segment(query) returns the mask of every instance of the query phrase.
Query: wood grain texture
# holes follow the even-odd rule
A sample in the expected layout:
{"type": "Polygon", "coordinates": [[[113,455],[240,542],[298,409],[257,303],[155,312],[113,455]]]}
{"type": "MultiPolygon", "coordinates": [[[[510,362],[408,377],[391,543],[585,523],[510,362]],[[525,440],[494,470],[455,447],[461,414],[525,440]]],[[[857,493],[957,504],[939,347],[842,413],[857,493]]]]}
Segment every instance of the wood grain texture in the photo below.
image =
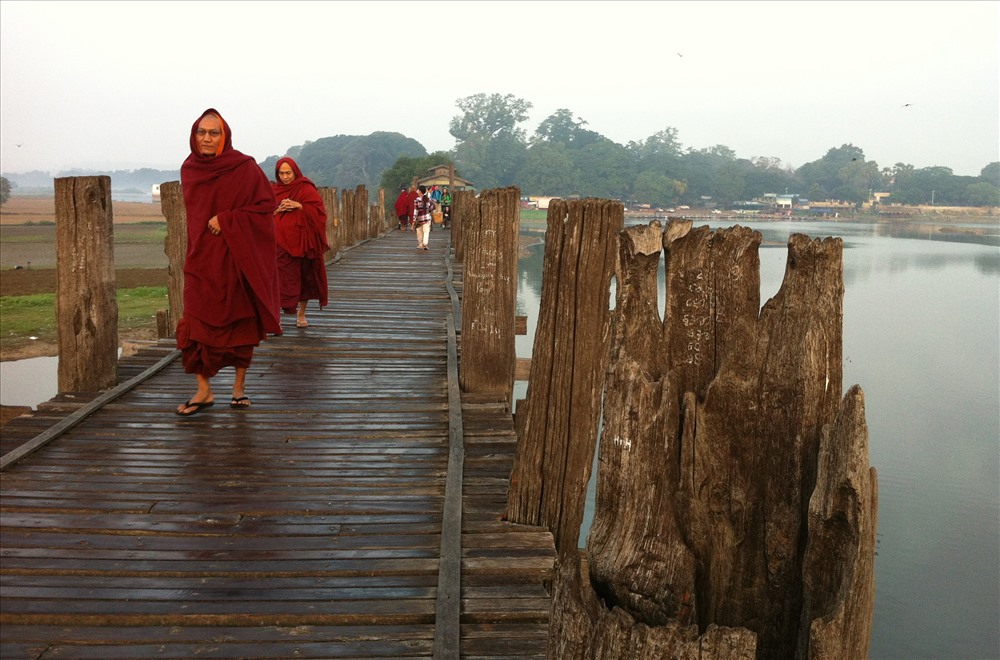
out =
{"type": "MultiPolygon", "coordinates": [[[[457,640],[462,657],[544,657],[555,551],[549,531],[501,521],[516,438],[508,405],[484,396],[449,397],[447,318],[454,311],[447,288],[446,241],[432,242],[431,252],[413,251],[412,234],[394,232],[346,248],[329,269],[330,305],[310,312],[310,328],[295,329],[293,316],[283,317],[284,335],[267,339],[257,351],[247,377],[251,408],[234,411],[227,406],[231,369],[214,378],[216,405],[188,419],[174,415],[174,407],[193,393],[194,381],[176,362],[106,405],[54,441],[3,471],[0,511],[0,656],[5,657],[143,658],[154,657],[432,657],[434,644],[450,435],[456,405],[462,420],[463,476],[461,499],[457,640]]],[[[9,451],[101,395],[96,392],[65,393],[3,427],[2,450],[9,451]]],[[[133,377],[172,352],[172,342],[165,340],[121,361],[121,377],[133,377]]]]}

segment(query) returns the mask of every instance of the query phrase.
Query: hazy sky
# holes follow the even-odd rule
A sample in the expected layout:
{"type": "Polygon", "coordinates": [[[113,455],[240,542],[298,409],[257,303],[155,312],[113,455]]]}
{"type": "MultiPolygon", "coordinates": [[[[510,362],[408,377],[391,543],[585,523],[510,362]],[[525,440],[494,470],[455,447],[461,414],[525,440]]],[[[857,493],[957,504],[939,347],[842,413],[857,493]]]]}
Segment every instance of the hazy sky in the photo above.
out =
{"type": "Polygon", "coordinates": [[[301,2],[26,2],[2,0],[0,4],[0,169],[7,173],[71,168],[130,169],[144,167],[176,170],[188,153],[189,127],[205,108],[216,107],[232,126],[235,147],[259,160],[320,137],[390,131],[416,139],[430,152],[454,147],[447,125],[458,112],[456,100],[476,94],[512,94],[534,105],[522,126],[530,136],[541,121],[563,107],[595,131],[621,144],[642,140],[671,126],[684,149],[726,145],[740,157],[775,157],[793,168],[821,157],[831,148],[851,143],[880,165],[947,166],[959,175],[974,175],[1000,155],[1000,2],[816,2],[433,1],[301,2]]]}

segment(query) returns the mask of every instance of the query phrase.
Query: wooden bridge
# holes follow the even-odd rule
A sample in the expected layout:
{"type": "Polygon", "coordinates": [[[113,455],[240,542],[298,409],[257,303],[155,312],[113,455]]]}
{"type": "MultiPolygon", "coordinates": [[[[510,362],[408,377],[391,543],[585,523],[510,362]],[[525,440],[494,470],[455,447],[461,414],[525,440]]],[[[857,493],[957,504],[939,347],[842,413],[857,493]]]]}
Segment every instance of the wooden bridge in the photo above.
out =
{"type": "MultiPolygon", "coordinates": [[[[623,205],[609,200],[554,201],[548,211],[542,288],[525,398],[512,419],[519,190],[514,188],[455,194],[452,251],[435,231],[430,252],[417,250],[412,233],[384,231],[383,196],[371,207],[363,188],[327,205],[340,258],[329,270],[331,304],[300,330],[289,315],[286,332],[258,349],[248,378],[249,410],[229,409],[223,374],[216,381],[216,405],[186,419],[172,413],[195,389],[169,343],[117,364],[116,315],[94,298],[115,299],[110,241],[91,240],[95,255],[83,257],[77,236],[110,233],[110,181],[55,184],[68,269],[59,274],[57,324],[77,358],[59,379],[85,383],[99,394],[63,396],[3,428],[0,518],[0,654],[4,658],[218,657],[651,659],[676,656],[721,659],[867,657],[873,605],[878,476],[869,465],[863,391],[856,385],[842,395],[842,241],[792,235],[783,287],[761,306],[757,233],[741,226],[715,231],[684,221],[623,228],[623,205]],[[595,451],[598,465],[595,512],[582,556],[579,535],[595,451]],[[656,272],[664,259],[666,298],[661,316],[656,272]],[[615,309],[609,307],[611,277],[616,281],[615,309]],[[84,378],[114,366],[101,382],[84,378]]],[[[162,185],[170,264],[184,253],[177,245],[179,183],[162,185]]],[[[178,296],[173,278],[167,292],[173,311],[178,296]]]]}
{"type": "Polygon", "coordinates": [[[344,250],[338,262],[329,266],[330,306],[310,313],[310,327],[297,330],[293,315],[284,317],[284,336],[270,338],[257,350],[248,377],[249,410],[229,408],[230,369],[214,379],[215,405],[188,419],[173,413],[195,388],[168,339],[119,364],[120,385],[97,395],[62,395],[3,427],[1,613],[3,658],[237,657],[248,658],[545,657],[550,603],[546,585],[551,579],[555,554],[551,532],[544,528],[503,522],[516,441],[509,401],[463,395],[457,382],[462,274],[451,266],[447,232],[433,232],[430,252],[417,251],[412,233],[394,231],[344,250]]]}

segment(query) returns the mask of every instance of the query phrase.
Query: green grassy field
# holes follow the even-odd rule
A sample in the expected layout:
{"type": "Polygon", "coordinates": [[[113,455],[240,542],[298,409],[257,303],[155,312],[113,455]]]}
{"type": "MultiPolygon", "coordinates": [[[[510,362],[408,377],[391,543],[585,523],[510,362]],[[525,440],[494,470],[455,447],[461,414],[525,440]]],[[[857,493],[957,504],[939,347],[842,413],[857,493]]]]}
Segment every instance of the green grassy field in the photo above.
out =
{"type": "MultiPolygon", "coordinates": [[[[0,297],[0,355],[16,351],[34,343],[54,343],[58,341],[54,292],[28,295],[0,297]]],[[[119,336],[142,337],[154,340],[156,334],[156,315],[158,310],[167,308],[167,287],[140,287],[117,290],[119,336]]]]}

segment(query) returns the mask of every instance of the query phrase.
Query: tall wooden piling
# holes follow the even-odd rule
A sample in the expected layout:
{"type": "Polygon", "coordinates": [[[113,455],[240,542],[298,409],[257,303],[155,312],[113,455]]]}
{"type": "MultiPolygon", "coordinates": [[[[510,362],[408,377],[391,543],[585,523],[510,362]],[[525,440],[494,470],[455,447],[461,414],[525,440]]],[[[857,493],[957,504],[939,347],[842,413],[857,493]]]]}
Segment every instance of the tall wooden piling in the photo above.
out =
{"type": "Polygon", "coordinates": [[[324,204],[327,213],[326,224],[326,233],[329,249],[324,256],[324,260],[329,260],[342,251],[344,244],[339,200],[336,187],[317,187],[318,192],[324,204]]]}
{"type": "Polygon", "coordinates": [[[857,385],[842,397],[841,364],[843,280],[841,239],[812,240],[797,234],[790,238],[785,278],[780,291],[757,312],[759,234],[739,227],[714,232],[671,223],[664,235],[657,223],[622,232],[610,360],[604,390],[604,416],[594,521],[587,542],[587,575],[581,580],[579,557],[563,556],[555,584],[549,658],[637,658],[696,655],[703,658],[866,658],[874,598],[873,560],[877,517],[877,477],[869,465],[863,394],[857,385]],[[656,274],[661,244],[666,249],[667,308],[662,322],[658,318],[656,274]]]}
{"type": "Polygon", "coordinates": [[[370,213],[370,207],[367,190],[364,185],[358,185],[355,190],[354,200],[354,215],[355,229],[353,239],[351,243],[353,245],[373,237],[372,230],[372,221],[370,213]]]}
{"type": "Polygon", "coordinates": [[[54,182],[56,229],[56,315],[59,352],[58,369],[58,388],[60,392],[85,391],[98,391],[111,387],[117,382],[118,332],[118,311],[114,265],[113,220],[110,177],[105,176],[55,178],[54,182]]]}
{"type": "Polygon", "coordinates": [[[341,191],[341,207],[343,214],[343,227],[344,247],[357,243],[356,236],[356,209],[355,200],[356,194],[355,190],[345,189],[341,191]]]}
{"type": "Polygon", "coordinates": [[[608,352],[610,282],[617,259],[617,240],[624,223],[624,207],[618,202],[590,199],[571,202],[553,200],[548,209],[542,289],[526,399],[518,404],[517,427],[519,441],[510,486],[507,517],[511,522],[544,526],[552,531],[560,554],[577,552],[586,495],[597,438],[601,396],[608,352]]]}
{"type": "Polygon", "coordinates": [[[167,257],[168,279],[167,291],[168,295],[167,334],[162,336],[174,336],[178,322],[183,316],[184,267],[187,246],[186,213],[180,181],[171,181],[160,184],[161,210],[167,222],[167,232],[164,242],[164,251],[167,257]]]}
{"type": "Polygon", "coordinates": [[[342,203],[341,207],[344,215],[344,236],[345,246],[356,245],[362,241],[372,237],[372,226],[370,219],[369,207],[367,190],[364,185],[359,185],[353,190],[344,190],[342,194],[342,203]]]}
{"type": "Polygon", "coordinates": [[[451,235],[455,258],[456,262],[464,262],[465,247],[463,218],[470,217],[478,213],[478,198],[473,190],[463,190],[454,193],[453,198],[451,235]]]}
{"type": "Polygon", "coordinates": [[[387,227],[386,221],[385,204],[385,192],[383,188],[379,188],[377,192],[377,202],[372,205],[370,210],[370,214],[373,220],[373,238],[378,236],[385,232],[387,227]]]}
{"type": "Polygon", "coordinates": [[[514,378],[516,297],[518,270],[519,205],[520,191],[516,186],[484,191],[464,219],[466,243],[463,273],[464,291],[462,321],[462,358],[460,380],[462,391],[493,396],[497,399],[511,404],[514,378]]]}

